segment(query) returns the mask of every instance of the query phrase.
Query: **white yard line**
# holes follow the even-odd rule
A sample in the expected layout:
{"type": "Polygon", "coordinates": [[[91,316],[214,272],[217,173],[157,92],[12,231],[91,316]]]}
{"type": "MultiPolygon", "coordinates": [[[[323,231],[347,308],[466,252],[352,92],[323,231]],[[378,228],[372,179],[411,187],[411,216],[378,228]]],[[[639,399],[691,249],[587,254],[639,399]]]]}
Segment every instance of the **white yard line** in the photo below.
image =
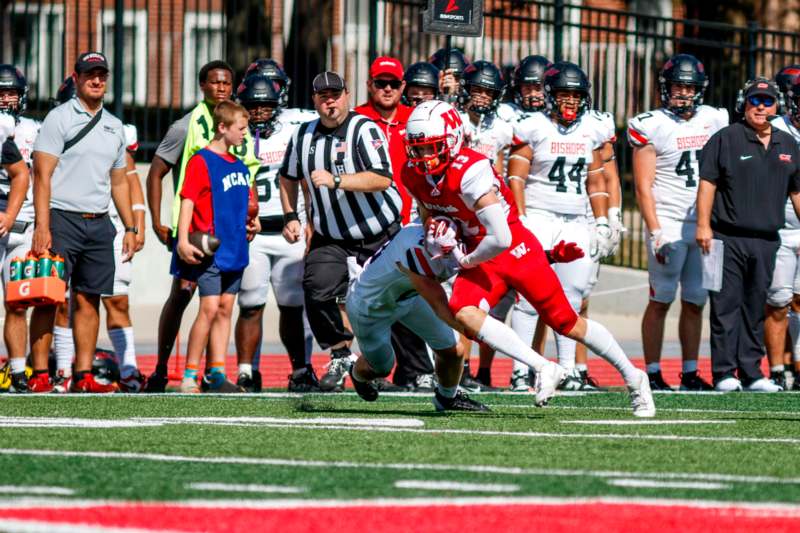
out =
{"type": "Polygon", "coordinates": [[[0,494],[19,494],[42,495],[65,496],[70,496],[76,492],[71,489],[63,487],[45,486],[6,485],[0,486],[0,494]]]}
{"type": "Polygon", "coordinates": [[[587,477],[612,478],[685,479],[690,480],[772,484],[785,484],[800,485],[800,477],[753,476],[705,473],[643,472],[572,469],[556,469],[509,467],[489,465],[465,465],[429,463],[384,463],[341,461],[327,461],[242,457],[203,457],[146,453],[91,451],[44,450],[34,449],[0,449],[0,455],[69,458],[83,458],[161,462],[212,464],[231,464],[256,466],[351,469],[440,472],[454,472],[519,476],[587,477]]]}
{"type": "Polygon", "coordinates": [[[394,483],[394,488],[407,489],[436,490],[449,491],[472,492],[505,493],[517,492],[520,488],[519,485],[511,484],[488,484],[470,483],[451,481],[436,481],[414,480],[401,480],[394,483]]]}
{"type": "Polygon", "coordinates": [[[609,479],[606,484],[618,487],[634,488],[681,489],[714,490],[722,490],[731,488],[731,485],[709,482],[668,481],[663,481],[636,479],[609,479]]]}
{"type": "Polygon", "coordinates": [[[204,491],[229,492],[262,493],[295,494],[302,493],[307,490],[303,487],[272,485],[248,484],[233,484],[208,482],[185,483],[185,488],[193,490],[204,491]]]}
{"type": "Polygon", "coordinates": [[[340,427],[380,427],[413,428],[424,427],[424,422],[418,419],[406,418],[339,418],[329,417],[307,418],[242,417],[167,417],[159,418],[137,417],[125,419],[109,419],[50,417],[0,417],[0,427],[45,428],[57,427],[91,429],[154,427],[173,424],[264,426],[268,427],[281,426],[318,426],[327,427],[333,425],[340,427]]]}
{"type": "Polygon", "coordinates": [[[737,420],[685,419],[661,419],[655,420],[651,419],[623,420],[600,420],[594,419],[592,420],[560,420],[559,422],[563,424],[590,425],[607,426],[605,425],[622,426],[661,425],[693,425],[716,424],[735,424],[737,420]]]}

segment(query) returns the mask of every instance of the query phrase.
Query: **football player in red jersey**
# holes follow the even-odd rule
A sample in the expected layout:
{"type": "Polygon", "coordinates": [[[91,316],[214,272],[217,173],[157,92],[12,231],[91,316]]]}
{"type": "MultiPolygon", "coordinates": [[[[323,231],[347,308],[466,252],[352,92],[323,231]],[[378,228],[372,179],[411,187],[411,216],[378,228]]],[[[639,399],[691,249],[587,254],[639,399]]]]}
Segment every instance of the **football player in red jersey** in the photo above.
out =
{"type": "Polygon", "coordinates": [[[423,220],[430,214],[449,216],[459,224],[467,253],[456,252],[460,270],[454,283],[448,311],[432,303],[433,308],[448,322],[454,320],[468,337],[482,341],[497,351],[524,362],[536,370],[536,403],[541,406],[547,403],[566,374],[564,369],[532,350],[509,327],[488,315],[488,311],[512,287],[534,306],[545,323],[559,333],[583,343],[610,362],[623,376],[630,392],[634,416],[651,417],[655,415],[655,407],[646,374],[633,366],[609,331],[599,323],[579,317],[571,307],[539,241],[521,224],[511,191],[494,170],[487,158],[463,146],[463,125],[457,111],[445,102],[431,101],[418,105],[409,117],[406,134],[409,163],[403,170],[402,180],[417,201],[423,220]]]}

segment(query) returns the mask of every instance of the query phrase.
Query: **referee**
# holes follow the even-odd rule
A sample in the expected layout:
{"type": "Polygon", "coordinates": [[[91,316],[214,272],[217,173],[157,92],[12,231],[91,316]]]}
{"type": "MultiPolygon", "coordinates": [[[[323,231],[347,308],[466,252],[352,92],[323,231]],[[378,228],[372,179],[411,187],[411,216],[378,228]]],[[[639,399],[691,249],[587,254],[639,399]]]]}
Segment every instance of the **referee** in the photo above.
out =
{"type": "Polygon", "coordinates": [[[796,211],[800,211],[800,152],[792,135],[771,127],[769,118],[778,113],[779,90],[775,83],[762,77],[746,83],[737,103],[737,112],[744,112],[744,119],[720,130],[712,136],[702,150],[699,167],[701,180],[698,187],[696,240],[703,253],[709,253],[712,238],[721,240],[724,244],[722,287],[720,291],[710,293],[711,358],[715,388],[720,391],[743,390],[773,392],[783,389],[762,376],[760,365],[764,352],[762,346],[766,297],[774,269],[776,254],[780,244],[778,230],[784,226],[786,198],[790,196],[796,211]]]}
{"type": "Polygon", "coordinates": [[[319,345],[324,349],[330,348],[332,360],[327,373],[320,381],[322,391],[342,390],[350,362],[350,346],[353,336],[348,330],[343,306],[348,282],[347,258],[352,255],[361,264],[388,239],[398,231],[402,201],[392,181],[392,170],[386,138],[375,123],[363,115],[350,111],[349,94],[344,80],[335,72],[323,72],[315,77],[312,83],[312,98],[320,119],[303,124],[296,130],[289,143],[280,173],[280,191],[285,223],[283,234],[289,243],[301,239],[301,226],[296,209],[300,180],[304,178],[308,191],[307,205],[312,209],[306,231],[307,247],[303,284],[307,314],[312,331],[319,345]]]}

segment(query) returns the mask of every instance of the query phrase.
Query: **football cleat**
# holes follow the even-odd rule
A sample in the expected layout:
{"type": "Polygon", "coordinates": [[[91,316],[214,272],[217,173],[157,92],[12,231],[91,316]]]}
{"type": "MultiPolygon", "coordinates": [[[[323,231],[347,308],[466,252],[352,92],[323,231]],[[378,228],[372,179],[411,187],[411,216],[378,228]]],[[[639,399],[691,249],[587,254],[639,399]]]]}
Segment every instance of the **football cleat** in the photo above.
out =
{"type": "Polygon", "coordinates": [[[769,380],[779,387],[783,390],[788,390],[786,378],[783,371],[777,371],[775,372],[771,372],[769,380]]]}
{"type": "Polygon", "coordinates": [[[145,386],[145,378],[137,368],[133,372],[125,377],[121,377],[118,383],[121,392],[130,393],[141,393],[145,386]]]}
{"type": "Polygon", "coordinates": [[[794,373],[794,377],[791,391],[800,391],[800,373],[794,373]]]}
{"type": "Polygon", "coordinates": [[[729,392],[742,391],[742,385],[739,379],[732,376],[728,376],[716,382],[715,386],[715,390],[721,392],[729,392]]]}
{"type": "Polygon", "coordinates": [[[413,388],[413,392],[420,392],[429,393],[434,391],[435,385],[435,380],[433,374],[420,374],[414,379],[413,388]]]}
{"type": "Polygon", "coordinates": [[[632,407],[634,416],[642,418],[649,418],[654,417],[656,413],[656,409],[650,385],[649,376],[643,371],[637,370],[639,377],[639,381],[638,385],[632,387],[628,387],[632,407]]]}
{"type": "Polygon", "coordinates": [[[530,389],[529,370],[525,369],[520,369],[518,370],[514,370],[510,378],[510,390],[514,392],[528,392],[530,389]]]}
{"type": "Polygon", "coordinates": [[[256,384],[254,377],[245,373],[239,373],[237,380],[236,385],[242,388],[246,392],[252,393],[257,391],[255,390],[256,384]]]}
{"type": "Polygon", "coordinates": [[[320,385],[316,375],[311,365],[294,371],[288,377],[288,391],[301,393],[308,392],[320,392],[320,385]]]}
{"type": "Polygon", "coordinates": [[[650,389],[654,391],[664,391],[671,392],[674,390],[663,378],[660,370],[656,372],[647,373],[650,389]]]}
{"type": "Polygon", "coordinates": [[[344,357],[332,358],[328,366],[326,374],[320,379],[320,390],[323,392],[343,392],[345,383],[345,379],[352,364],[350,357],[344,357]]]}
{"type": "Polygon", "coordinates": [[[752,382],[743,388],[745,391],[754,392],[780,392],[784,390],[783,388],[772,381],[766,378],[761,378],[752,382]]]}
{"type": "Polygon", "coordinates": [[[703,380],[696,371],[694,372],[690,372],[680,373],[681,381],[679,389],[681,391],[710,391],[715,388],[709,383],[703,380]]]}
{"type": "Polygon", "coordinates": [[[90,372],[86,372],[80,380],[70,379],[69,392],[74,393],[112,393],[118,390],[117,384],[113,382],[105,383],[98,380],[95,375],[90,372]]]}
{"type": "Polygon", "coordinates": [[[60,393],[68,393],[70,388],[72,379],[71,375],[66,377],[63,369],[57,371],[53,379],[53,392],[60,393]]]}
{"type": "Polygon", "coordinates": [[[370,382],[357,381],[353,376],[352,371],[352,365],[348,372],[349,375],[354,388],[359,397],[368,402],[376,401],[379,395],[378,389],[370,382]]]}
{"type": "Polygon", "coordinates": [[[168,380],[167,376],[160,374],[157,372],[153,372],[147,379],[143,388],[143,392],[148,393],[164,393],[169,380],[168,380]]]}
{"type": "Polygon", "coordinates": [[[465,368],[460,381],[459,386],[462,390],[468,393],[476,393],[480,392],[482,388],[481,383],[473,378],[465,368]]]}
{"type": "Polygon", "coordinates": [[[467,394],[461,390],[458,390],[455,397],[449,398],[442,395],[437,388],[434,393],[433,404],[438,412],[451,411],[490,412],[490,409],[485,405],[469,398],[467,394]]]}
{"type": "Polygon", "coordinates": [[[18,393],[29,393],[28,380],[26,373],[23,371],[16,373],[11,373],[10,376],[11,384],[9,388],[9,392],[18,393]]]}
{"type": "Polygon", "coordinates": [[[34,373],[28,381],[28,388],[31,393],[48,393],[53,391],[53,384],[50,379],[49,375],[46,371],[41,373],[34,373]]]}
{"type": "Polygon", "coordinates": [[[565,369],[554,362],[548,361],[536,375],[536,379],[534,389],[536,394],[535,401],[535,405],[539,407],[544,407],[555,394],[556,389],[565,378],[567,373],[565,369]]]}
{"type": "Polygon", "coordinates": [[[580,390],[588,392],[603,392],[607,390],[606,388],[600,387],[596,379],[588,375],[588,370],[580,370],[580,374],[582,385],[580,390]]]}
{"type": "Polygon", "coordinates": [[[410,392],[410,387],[406,387],[395,384],[389,380],[385,378],[377,378],[371,382],[374,387],[380,392],[410,392]]]}
{"type": "Polygon", "coordinates": [[[196,379],[194,378],[188,378],[184,377],[181,382],[179,389],[180,393],[200,393],[200,388],[196,379]]]}
{"type": "Polygon", "coordinates": [[[578,391],[582,390],[583,384],[581,379],[580,372],[575,368],[571,369],[562,382],[558,385],[557,389],[564,391],[578,391]]]}
{"type": "Polygon", "coordinates": [[[246,391],[243,388],[233,383],[226,378],[216,383],[214,383],[208,379],[208,375],[204,375],[201,381],[200,387],[202,392],[209,393],[241,393],[246,391]]]}
{"type": "Polygon", "coordinates": [[[252,370],[253,390],[252,392],[258,393],[262,392],[263,384],[261,371],[257,370],[252,370]]]}

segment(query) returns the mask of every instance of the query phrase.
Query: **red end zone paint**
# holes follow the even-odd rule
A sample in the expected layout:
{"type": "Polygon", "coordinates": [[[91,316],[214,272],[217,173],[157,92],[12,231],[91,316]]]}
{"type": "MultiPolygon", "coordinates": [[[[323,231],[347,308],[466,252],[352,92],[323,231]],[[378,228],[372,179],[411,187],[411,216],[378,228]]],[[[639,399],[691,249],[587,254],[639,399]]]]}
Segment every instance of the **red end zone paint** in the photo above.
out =
{"type": "Polygon", "coordinates": [[[186,532],[215,531],[250,533],[262,531],[322,532],[326,533],[349,532],[359,528],[378,533],[477,531],[532,531],[598,533],[613,531],[640,531],[647,527],[654,527],[660,532],[706,533],[711,531],[750,532],[760,529],[772,532],[800,531],[800,510],[793,508],[742,506],[705,506],[685,504],[656,504],[577,500],[569,503],[515,503],[459,505],[454,504],[434,505],[415,504],[391,505],[348,505],[344,507],[316,507],[309,500],[302,507],[255,509],[230,505],[223,507],[173,504],[107,505],[55,508],[7,509],[0,519],[0,529],[4,520],[30,521],[41,525],[52,524],[182,531],[186,532]]]}

